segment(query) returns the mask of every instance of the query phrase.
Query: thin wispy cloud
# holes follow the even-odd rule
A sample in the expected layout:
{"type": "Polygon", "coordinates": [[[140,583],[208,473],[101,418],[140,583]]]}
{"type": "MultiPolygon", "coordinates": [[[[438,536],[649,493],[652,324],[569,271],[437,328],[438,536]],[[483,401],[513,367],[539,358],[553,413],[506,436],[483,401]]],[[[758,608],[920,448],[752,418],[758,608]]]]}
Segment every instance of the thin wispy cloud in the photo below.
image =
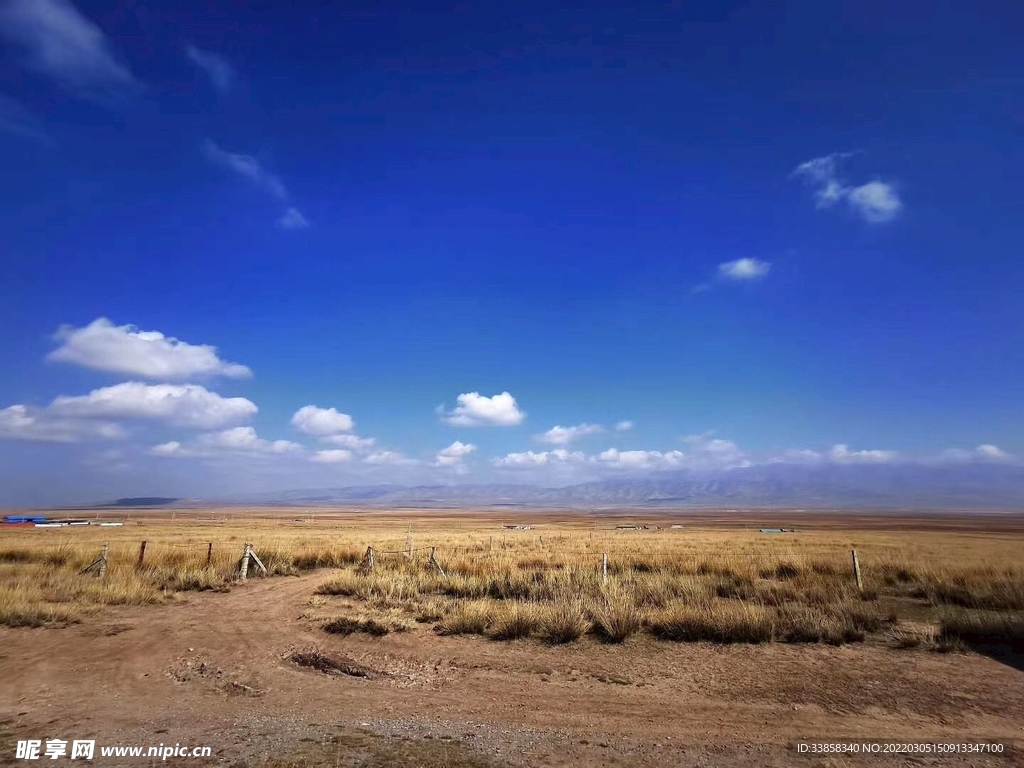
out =
{"type": "MultiPolygon", "coordinates": [[[[227,170],[245,179],[261,191],[285,203],[291,201],[288,190],[278,177],[268,171],[258,159],[250,155],[232,152],[225,150],[208,138],[202,145],[203,153],[213,165],[227,170]]],[[[309,227],[309,222],[301,212],[292,205],[287,205],[285,212],[275,221],[281,229],[303,229],[309,227]]]]}
{"type": "Polygon", "coordinates": [[[568,427],[557,425],[542,434],[534,436],[537,441],[553,445],[564,446],[582,438],[592,435],[603,433],[604,429],[601,425],[586,423],[568,427]]]}
{"type": "Polygon", "coordinates": [[[44,129],[41,121],[38,117],[16,101],[0,94],[0,131],[51,146],[54,142],[44,129]]]}
{"type": "Polygon", "coordinates": [[[278,219],[277,224],[281,229],[303,229],[309,227],[309,222],[299,210],[293,207],[289,207],[282,216],[278,219]]]}
{"type": "Polygon", "coordinates": [[[234,67],[221,55],[198,48],[192,45],[188,45],[185,50],[185,55],[187,59],[203,70],[214,88],[221,93],[226,93],[231,90],[237,77],[234,67]]]}
{"type": "Polygon", "coordinates": [[[90,98],[106,99],[116,94],[138,90],[140,84],[129,68],[117,56],[101,28],[85,16],[68,0],[9,0],[0,9],[0,35],[22,50],[24,66],[51,79],[71,93],[90,98]]]}
{"type": "Polygon", "coordinates": [[[799,164],[792,174],[801,178],[813,189],[817,209],[828,208],[844,200],[854,213],[869,223],[882,223],[890,221],[898,215],[904,205],[893,184],[875,180],[856,186],[847,185],[839,174],[839,162],[855,153],[835,153],[813,159],[799,164]]]}

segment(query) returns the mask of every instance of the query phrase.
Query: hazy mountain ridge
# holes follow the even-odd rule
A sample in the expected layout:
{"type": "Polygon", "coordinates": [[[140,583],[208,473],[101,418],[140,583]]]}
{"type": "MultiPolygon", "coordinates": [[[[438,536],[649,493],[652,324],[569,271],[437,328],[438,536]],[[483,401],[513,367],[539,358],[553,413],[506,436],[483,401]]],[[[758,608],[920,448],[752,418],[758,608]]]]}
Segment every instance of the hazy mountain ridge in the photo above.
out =
{"type": "Polygon", "coordinates": [[[1002,464],[930,465],[803,465],[775,464],[713,472],[664,472],[642,478],[627,477],[556,487],[541,487],[523,484],[481,484],[418,486],[381,485],[292,490],[234,498],[225,502],[275,505],[308,504],[312,506],[348,503],[361,506],[563,506],[567,507],[614,506],[674,506],[691,507],[736,506],[858,507],[865,508],[917,507],[949,508],[1024,509],[1024,467],[1002,464]]]}

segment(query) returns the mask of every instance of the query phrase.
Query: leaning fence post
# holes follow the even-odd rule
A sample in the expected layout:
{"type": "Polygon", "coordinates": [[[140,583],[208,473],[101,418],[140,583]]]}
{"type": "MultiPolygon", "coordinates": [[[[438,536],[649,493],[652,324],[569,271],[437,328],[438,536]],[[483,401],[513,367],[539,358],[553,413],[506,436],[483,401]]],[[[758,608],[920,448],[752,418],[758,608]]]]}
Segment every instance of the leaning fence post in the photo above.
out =
{"type": "Polygon", "coordinates": [[[436,559],[435,554],[435,547],[431,547],[430,556],[428,562],[433,564],[437,569],[443,578],[447,578],[444,571],[436,559]]]}
{"type": "Polygon", "coordinates": [[[856,549],[851,550],[854,574],[858,590],[863,592],[863,583],[861,570],[856,549]]]}
{"type": "Polygon", "coordinates": [[[239,578],[244,581],[247,577],[252,546],[250,543],[245,543],[243,554],[240,565],[239,578]]]}
{"type": "Polygon", "coordinates": [[[206,566],[208,567],[211,565],[212,559],[213,543],[209,541],[208,545],[208,549],[206,561],[206,566]]]}
{"type": "Polygon", "coordinates": [[[603,582],[607,582],[608,574],[608,558],[607,553],[603,553],[603,558],[602,570],[603,578],[603,582]]]}
{"type": "Polygon", "coordinates": [[[99,575],[101,579],[105,577],[107,569],[108,560],[109,544],[108,542],[104,542],[102,546],[101,557],[99,568],[99,575]]]}
{"type": "Polygon", "coordinates": [[[147,543],[144,539],[140,544],[139,553],[136,566],[137,569],[141,569],[143,565],[147,543]]]}

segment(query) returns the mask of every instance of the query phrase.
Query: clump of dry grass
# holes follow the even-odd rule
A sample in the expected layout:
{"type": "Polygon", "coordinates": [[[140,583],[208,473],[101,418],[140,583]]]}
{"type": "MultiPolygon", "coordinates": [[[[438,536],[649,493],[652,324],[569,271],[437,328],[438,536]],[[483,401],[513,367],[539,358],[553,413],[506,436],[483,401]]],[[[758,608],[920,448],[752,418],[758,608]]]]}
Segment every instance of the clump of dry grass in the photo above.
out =
{"type": "Polygon", "coordinates": [[[441,635],[452,635],[471,634],[482,635],[486,632],[490,619],[490,613],[486,605],[476,602],[464,602],[457,605],[445,614],[435,626],[435,631],[441,635]]]}
{"type": "Polygon", "coordinates": [[[371,618],[338,617],[324,623],[323,630],[328,633],[346,636],[355,633],[362,633],[377,637],[382,637],[392,632],[400,632],[409,629],[405,625],[395,622],[386,622],[371,618]]]}
{"type": "Polygon", "coordinates": [[[553,644],[563,644],[573,642],[581,638],[590,628],[590,623],[584,611],[582,604],[578,601],[565,601],[548,606],[543,610],[539,624],[539,634],[547,642],[553,644]]]}
{"type": "Polygon", "coordinates": [[[616,644],[624,642],[640,630],[643,624],[643,615],[635,602],[627,592],[609,590],[598,599],[591,603],[588,610],[593,632],[605,642],[616,644]]]}
{"type": "Polygon", "coordinates": [[[489,621],[488,635],[495,640],[514,640],[528,637],[539,628],[540,622],[536,605],[528,603],[510,602],[499,605],[491,616],[489,621]]]}
{"type": "Polygon", "coordinates": [[[655,637],[666,640],[691,642],[704,641],[723,643],[741,642],[752,643],[770,642],[774,636],[774,613],[764,606],[724,600],[716,600],[697,604],[677,605],[649,620],[649,630],[655,637]]]}

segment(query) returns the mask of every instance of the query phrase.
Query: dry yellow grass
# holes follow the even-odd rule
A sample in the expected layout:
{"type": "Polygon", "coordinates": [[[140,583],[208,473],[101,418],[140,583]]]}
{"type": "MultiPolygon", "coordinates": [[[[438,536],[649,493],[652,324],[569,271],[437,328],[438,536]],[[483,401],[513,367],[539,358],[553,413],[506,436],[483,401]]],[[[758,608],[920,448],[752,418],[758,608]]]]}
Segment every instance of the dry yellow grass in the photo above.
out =
{"type": "Polygon", "coordinates": [[[1024,568],[1019,559],[1021,534],[810,530],[793,535],[766,535],[740,530],[615,531],[612,522],[568,515],[529,531],[503,531],[494,520],[422,515],[415,520],[413,556],[404,556],[407,520],[384,514],[300,522],[278,519],[231,519],[226,522],[148,520],[119,528],[5,529],[0,551],[0,625],[29,626],[68,623],[104,605],[159,603],[183,591],[230,589],[245,542],[250,541],[273,577],[324,569],[318,609],[336,612],[357,602],[360,621],[394,626],[397,614],[435,625],[441,634],[483,634],[499,640],[534,636],[553,643],[571,642],[590,632],[608,642],[622,642],[642,630],[665,640],[732,642],[851,642],[873,635],[889,637],[895,645],[915,646],[914,633],[895,633],[894,626],[903,617],[937,625],[955,607],[963,615],[999,616],[998,627],[1018,626],[1024,606],[1024,568]],[[98,555],[102,541],[110,541],[109,568],[105,579],[78,573],[98,555]],[[853,580],[849,550],[854,545],[859,552],[867,590],[860,594],[853,580]],[[373,572],[359,567],[368,545],[376,549],[373,572]],[[425,547],[433,547],[446,576],[428,563],[425,547]],[[148,541],[143,568],[135,568],[141,540],[148,541]],[[602,580],[601,553],[609,553],[609,581],[602,580]],[[208,542],[213,542],[213,556],[207,564],[208,542]]]}

